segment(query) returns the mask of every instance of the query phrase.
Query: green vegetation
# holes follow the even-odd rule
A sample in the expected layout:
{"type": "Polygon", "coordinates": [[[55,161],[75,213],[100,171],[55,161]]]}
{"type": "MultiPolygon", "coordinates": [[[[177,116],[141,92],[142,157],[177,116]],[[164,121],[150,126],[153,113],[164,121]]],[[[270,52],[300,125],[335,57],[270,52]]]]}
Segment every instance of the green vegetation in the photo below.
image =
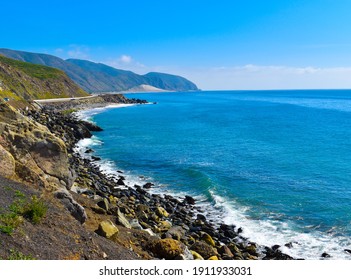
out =
{"type": "Polygon", "coordinates": [[[45,216],[47,211],[47,207],[42,200],[38,199],[36,196],[32,196],[31,201],[24,206],[23,216],[34,224],[38,224],[41,220],[45,216]]]}
{"type": "Polygon", "coordinates": [[[46,66],[24,62],[8,58],[4,56],[0,55],[0,99],[9,98],[11,104],[36,99],[65,98],[83,96],[89,95],[80,88],[61,70],[46,66]]]}
{"type": "Polygon", "coordinates": [[[0,232],[10,235],[12,235],[16,228],[18,228],[23,222],[25,218],[33,224],[38,224],[46,214],[47,208],[43,201],[34,196],[31,197],[30,201],[28,201],[23,193],[19,191],[15,191],[15,196],[16,198],[13,203],[9,205],[7,212],[3,208],[0,215],[0,232]]]}
{"type": "Polygon", "coordinates": [[[12,234],[16,228],[18,228],[23,222],[23,218],[17,214],[12,212],[8,213],[2,214],[0,216],[0,232],[10,235],[12,235],[12,234]]]}
{"type": "Polygon", "coordinates": [[[57,78],[60,76],[64,75],[64,72],[55,68],[50,67],[36,64],[33,64],[16,60],[10,59],[6,57],[0,55],[0,62],[4,63],[8,65],[16,68],[21,70],[25,73],[32,77],[34,77],[42,80],[47,79],[52,79],[57,78]]]}
{"type": "Polygon", "coordinates": [[[77,109],[72,108],[70,109],[69,109],[61,111],[62,114],[65,115],[69,115],[77,111],[77,109]]]}
{"type": "Polygon", "coordinates": [[[8,260],[35,260],[35,258],[34,258],[30,255],[25,255],[22,253],[18,251],[11,249],[10,252],[10,256],[9,254],[8,260]]]}

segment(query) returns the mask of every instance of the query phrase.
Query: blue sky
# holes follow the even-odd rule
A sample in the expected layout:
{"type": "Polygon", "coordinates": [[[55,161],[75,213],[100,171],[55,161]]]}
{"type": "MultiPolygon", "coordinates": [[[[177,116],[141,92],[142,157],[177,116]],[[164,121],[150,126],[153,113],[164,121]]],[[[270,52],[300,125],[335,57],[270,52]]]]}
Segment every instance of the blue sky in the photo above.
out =
{"type": "Polygon", "coordinates": [[[104,0],[96,1],[55,1],[20,1],[12,0],[1,3],[0,47],[52,54],[64,58],[74,57],[105,63],[118,68],[127,69],[142,74],[152,71],[159,71],[182,75],[197,83],[201,89],[255,89],[308,88],[351,88],[351,0],[268,0],[196,1],[186,0],[158,1],[154,0],[142,1],[110,1],[104,0]]]}

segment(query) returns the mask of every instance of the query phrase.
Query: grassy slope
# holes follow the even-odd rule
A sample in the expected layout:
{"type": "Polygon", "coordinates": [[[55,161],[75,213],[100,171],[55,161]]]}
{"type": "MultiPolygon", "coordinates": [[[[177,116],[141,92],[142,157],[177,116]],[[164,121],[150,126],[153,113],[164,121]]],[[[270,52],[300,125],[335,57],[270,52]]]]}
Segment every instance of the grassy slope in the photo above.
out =
{"type": "Polygon", "coordinates": [[[62,71],[54,68],[10,59],[0,55],[0,97],[8,97],[14,100],[22,100],[41,99],[86,96],[89,95],[80,88],[62,71]]]}

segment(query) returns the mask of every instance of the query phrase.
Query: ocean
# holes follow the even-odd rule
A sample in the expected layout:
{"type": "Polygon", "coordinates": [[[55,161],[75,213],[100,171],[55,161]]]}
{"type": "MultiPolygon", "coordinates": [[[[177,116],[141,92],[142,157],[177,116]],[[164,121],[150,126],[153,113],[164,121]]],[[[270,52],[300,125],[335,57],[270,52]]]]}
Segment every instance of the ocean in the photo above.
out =
{"type": "Polygon", "coordinates": [[[176,196],[190,195],[196,198],[199,205],[203,206],[211,220],[219,223],[223,222],[242,227],[244,236],[257,243],[270,246],[280,245],[283,252],[297,258],[320,259],[324,251],[334,259],[351,259],[351,254],[343,250],[351,248],[351,91],[335,90],[277,90],[273,91],[210,91],[179,93],[155,93],[133,94],[126,97],[146,99],[154,104],[97,109],[81,112],[81,116],[99,124],[105,131],[95,133],[94,138],[80,141],[80,150],[91,147],[102,160],[102,167],[107,173],[123,170],[130,184],[142,184],[149,181],[156,184],[152,192],[172,194],[176,196]]]}

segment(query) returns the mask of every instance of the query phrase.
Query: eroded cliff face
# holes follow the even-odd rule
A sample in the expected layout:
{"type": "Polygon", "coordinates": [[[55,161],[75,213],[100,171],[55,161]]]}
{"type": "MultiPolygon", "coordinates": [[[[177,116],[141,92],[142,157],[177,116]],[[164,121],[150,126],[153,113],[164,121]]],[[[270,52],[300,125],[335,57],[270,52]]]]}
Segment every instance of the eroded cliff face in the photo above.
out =
{"type": "Polygon", "coordinates": [[[73,175],[69,167],[69,163],[67,151],[65,144],[62,140],[52,134],[46,127],[23,115],[6,103],[0,103],[0,175],[8,178],[15,179],[32,184],[38,187],[43,187],[52,190],[64,188],[68,188],[72,185],[73,175]]]}

